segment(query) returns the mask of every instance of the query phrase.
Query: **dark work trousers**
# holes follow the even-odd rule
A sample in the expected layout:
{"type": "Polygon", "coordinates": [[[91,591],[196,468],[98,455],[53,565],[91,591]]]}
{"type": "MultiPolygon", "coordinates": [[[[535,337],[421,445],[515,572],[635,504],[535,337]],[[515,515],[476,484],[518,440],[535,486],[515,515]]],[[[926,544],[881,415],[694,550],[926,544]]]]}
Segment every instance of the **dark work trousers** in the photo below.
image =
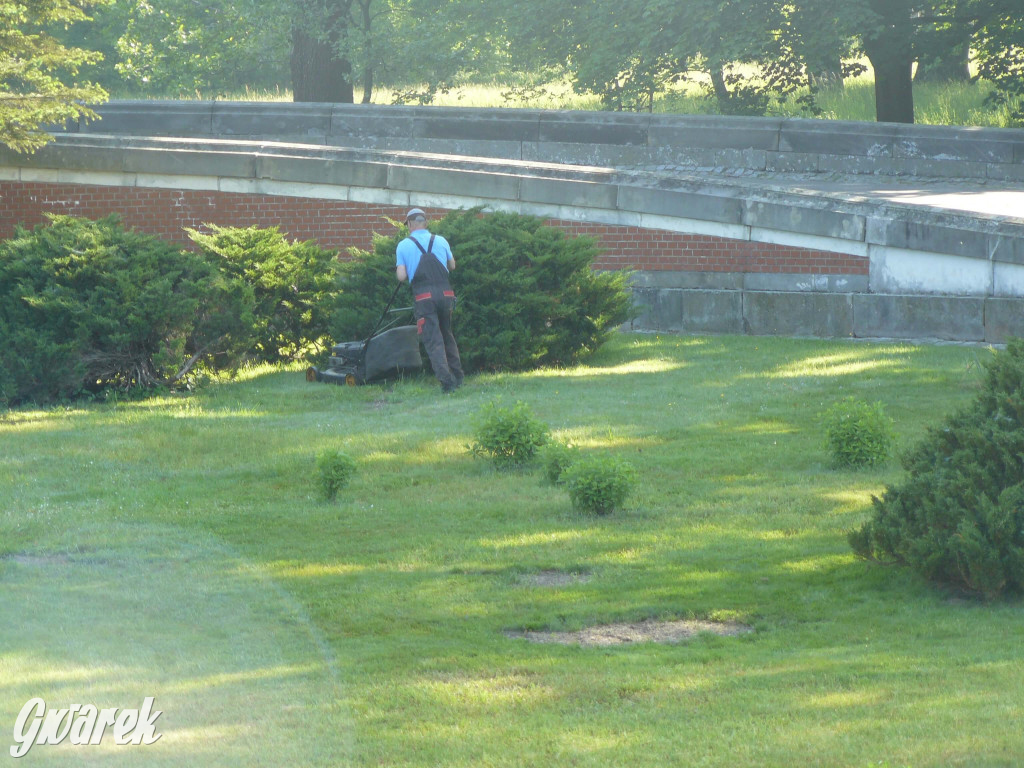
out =
{"type": "Polygon", "coordinates": [[[423,253],[412,280],[415,314],[419,336],[428,355],[434,374],[439,381],[443,391],[448,392],[461,385],[464,376],[457,344],[452,331],[452,315],[455,305],[455,295],[448,278],[448,272],[431,252],[432,239],[426,251],[417,243],[423,253]]]}

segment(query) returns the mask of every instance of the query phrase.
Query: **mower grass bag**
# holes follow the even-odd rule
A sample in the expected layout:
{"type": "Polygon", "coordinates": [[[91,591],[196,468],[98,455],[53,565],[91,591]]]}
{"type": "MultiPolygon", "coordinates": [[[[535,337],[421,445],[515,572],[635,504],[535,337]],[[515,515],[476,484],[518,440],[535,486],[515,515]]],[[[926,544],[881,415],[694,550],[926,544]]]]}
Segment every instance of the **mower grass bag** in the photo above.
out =
{"type": "Polygon", "coordinates": [[[322,370],[311,366],[306,372],[307,382],[325,382],[355,386],[382,379],[393,378],[405,373],[418,371],[423,368],[416,325],[397,326],[365,340],[339,343],[333,346],[328,368],[322,370]]]}

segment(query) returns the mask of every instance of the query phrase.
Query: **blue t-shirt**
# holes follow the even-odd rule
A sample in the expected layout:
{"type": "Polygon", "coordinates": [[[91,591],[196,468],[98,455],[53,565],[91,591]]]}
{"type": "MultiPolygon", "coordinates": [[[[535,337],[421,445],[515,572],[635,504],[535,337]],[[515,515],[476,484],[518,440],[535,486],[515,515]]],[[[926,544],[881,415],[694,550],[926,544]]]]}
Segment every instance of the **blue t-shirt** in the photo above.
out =
{"type": "MultiPolygon", "coordinates": [[[[414,276],[422,255],[420,250],[409,238],[414,238],[427,250],[432,233],[425,229],[421,229],[412,233],[398,244],[396,251],[396,266],[405,266],[410,284],[414,276]]],[[[443,236],[435,235],[432,250],[433,254],[447,271],[447,262],[452,256],[450,245],[443,236]]]]}

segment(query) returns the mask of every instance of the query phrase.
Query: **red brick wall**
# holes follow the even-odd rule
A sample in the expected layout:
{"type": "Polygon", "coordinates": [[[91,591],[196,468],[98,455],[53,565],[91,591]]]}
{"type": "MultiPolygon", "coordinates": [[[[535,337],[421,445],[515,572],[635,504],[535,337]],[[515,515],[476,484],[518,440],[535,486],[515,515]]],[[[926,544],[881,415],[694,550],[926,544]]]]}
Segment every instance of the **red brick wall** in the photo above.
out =
{"type": "MultiPolygon", "coordinates": [[[[204,223],[232,226],[278,226],[293,239],[318,241],[322,247],[344,251],[351,247],[370,248],[373,232],[388,234],[394,230],[387,219],[402,220],[406,208],[372,204],[278,196],[222,192],[11,181],[0,181],[0,239],[12,236],[16,223],[31,226],[44,221],[44,211],[95,218],[118,212],[127,225],[174,242],[190,243],[182,228],[202,229],[204,223]]],[[[691,235],[633,227],[550,220],[552,224],[572,235],[596,236],[607,253],[594,265],[603,269],[676,270],[680,271],[868,275],[868,259],[829,252],[701,235],[691,235]]],[[[427,209],[431,215],[443,215],[443,210],[427,209]]]]}

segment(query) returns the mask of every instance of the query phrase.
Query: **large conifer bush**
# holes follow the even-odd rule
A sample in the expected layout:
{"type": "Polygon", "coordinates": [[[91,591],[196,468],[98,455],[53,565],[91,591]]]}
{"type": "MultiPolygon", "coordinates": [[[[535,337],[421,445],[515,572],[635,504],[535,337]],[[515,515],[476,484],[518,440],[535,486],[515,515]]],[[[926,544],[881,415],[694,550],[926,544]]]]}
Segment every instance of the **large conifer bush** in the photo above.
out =
{"type": "Polygon", "coordinates": [[[116,215],[95,221],[69,216],[50,216],[50,221],[31,230],[18,228],[13,238],[0,243],[0,406],[26,402],[47,403],[110,390],[135,391],[182,382],[215,356],[235,361],[249,345],[250,305],[239,286],[226,286],[216,269],[201,256],[185,252],[155,237],[124,228],[116,215]]]}
{"type": "MultiPolygon", "coordinates": [[[[543,365],[568,364],[597,349],[613,330],[632,316],[632,303],[625,272],[596,272],[591,267],[600,250],[592,238],[568,236],[535,217],[504,213],[481,214],[480,209],[453,212],[431,224],[431,231],[444,236],[451,243],[457,265],[451,279],[458,298],[454,330],[466,370],[524,370],[543,365]]],[[[395,247],[408,232],[403,229],[391,237],[376,237],[372,251],[351,251],[352,259],[342,266],[342,293],[331,330],[335,341],[362,339],[371,331],[395,286],[395,247]]],[[[396,305],[412,303],[408,288],[403,287],[396,305]]]]}
{"type": "Polygon", "coordinates": [[[227,282],[241,282],[251,295],[252,341],[248,354],[251,359],[263,362],[279,362],[299,359],[327,345],[330,319],[335,306],[337,253],[320,248],[314,241],[289,241],[277,227],[224,227],[208,224],[209,234],[188,229],[189,237],[199,246],[201,254],[218,269],[227,282]]]}
{"type": "Polygon", "coordinates": [[[907,565],[933,582],[990,597],[1006,592],[1019,593],[1024,589],[1024,340],[1012,340],[987,366],[987,372],[981,392],[973,403],[947,419],[943,425],[932,429],[903,461],[909,476],[900,484],[888,487],[881,498],[874,498],[873,518],[849,535],[853,550],[865,558],[907,565]]]}

